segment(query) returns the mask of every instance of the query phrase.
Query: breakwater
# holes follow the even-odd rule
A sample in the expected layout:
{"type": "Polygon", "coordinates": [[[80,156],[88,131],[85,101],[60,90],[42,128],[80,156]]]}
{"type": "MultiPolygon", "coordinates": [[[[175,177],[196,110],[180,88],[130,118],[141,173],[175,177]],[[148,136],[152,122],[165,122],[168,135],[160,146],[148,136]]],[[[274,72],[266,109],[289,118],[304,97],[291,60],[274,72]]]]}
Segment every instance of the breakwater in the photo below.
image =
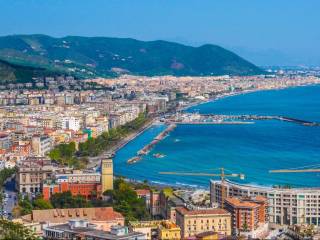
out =
{"type": "Polygon", "coordinates": [[[137,154],[135,157],[131,158],[127,161],[127,163],[132,164],[137,162],[141,160],[142,158],[142,156],[147,155],[153,147],[163,139],[172,131],[176,128],[176,124],[170,123],[167,128],[157,135],[153,140],[138,151],[137,150],[137,154]]]}
{"type": "Polygon", "coordinates": [[[168,127],[154,138],[150,143],[145,146],[140,150],[137,153],[139,156],[148,154],[148,153],[154,146],[155,145],[160,141],[165,138],[168,134],[176,128],[176,124],[171,123],[168,127]]]}
{"type": "Polygon", "coordinates": [[[183,124],[247,124],[254,123],[251,121],[258,120],[277,120],[281,121],[290,122],[306,126],[320,126],[320,122],[307,121],[305,120],[294,118],[283,116],[272,116],[250,115],[221,115],[213,114],[183,113],[183,114],[179,113],[164,120],[164,121],[168,123],[183,124]]]}

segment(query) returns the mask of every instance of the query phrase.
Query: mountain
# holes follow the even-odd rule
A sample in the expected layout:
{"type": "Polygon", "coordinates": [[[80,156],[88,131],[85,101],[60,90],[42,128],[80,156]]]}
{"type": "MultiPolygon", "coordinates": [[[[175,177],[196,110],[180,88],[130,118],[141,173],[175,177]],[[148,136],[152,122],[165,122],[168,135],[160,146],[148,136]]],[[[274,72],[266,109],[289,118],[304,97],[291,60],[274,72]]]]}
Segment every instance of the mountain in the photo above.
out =
{"type": "Polygon", "coordinates": [[[204,75],[249,75],[262,73],[262,70],[235,54],[225,49],[215,45],[205,45],[198,47],[193,47],[171,42],[163,41],[152,41],[148,42],[125,38],[87,37],[81,37],[71,36],[60,38],[55,38],[44,35],[13,35],[9,36],[0,37],[0,59],[18,65],[28,66],[56,71],[57,70],[82,77],[103,76],[114,76],[118,74],[125,73],[150,76],[157,75],[195,76],[204,75]]]}
{"type": "Polygon", "coordinates": [[[44,68],[39,68],[28,66],[24,66],[10,63],[6,61],[0,60],[0,83],[10,83],[21,82],[19,83],[27,82],[31,82],[34,77],[54,76],[55,75],[59,73],[57,72],[53,72],[48,70],[44,68]]]}

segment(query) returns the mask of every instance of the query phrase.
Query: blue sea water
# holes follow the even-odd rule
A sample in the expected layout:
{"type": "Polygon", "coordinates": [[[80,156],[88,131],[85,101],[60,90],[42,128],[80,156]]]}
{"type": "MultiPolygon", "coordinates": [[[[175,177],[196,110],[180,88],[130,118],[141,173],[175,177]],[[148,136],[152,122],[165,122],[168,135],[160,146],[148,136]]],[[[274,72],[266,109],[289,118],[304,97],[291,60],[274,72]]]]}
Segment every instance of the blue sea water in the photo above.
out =
{"type": "MultiPolygon", "coordinates": [[[[271,186],[287,184],[298,187],[314,187],[320,185],[320,173],[268,173],[272,169],[293,168],[320,164],[320,127],[309,127],[287,122],[275,121],[256,121],[255,124],[241,125],[180,125],[167,137],[154,147],[152,151],[139,162],[135,164],[129,165],[125,162],[164,129],[164,125],[155,125],[117,152],[115,159],[115,173],[130,178],[170,184],[183,185],[183,184],[208,188],[210,177],[163,175],[159,174],[160,171],[217,172],[217,168],[223,167],[234,173],[245,173],[245,180],[229,179],[238,182],[271,186]],[[165,154],[165,158],[154,158],[151,154],[159,152],[165,154]]],[[[280,115],[311,121],[320,121],[320,85],[287,89],[255,92],[226,98],[192,107],[187,111],[198,111],[202,113],[280,115]]]]}

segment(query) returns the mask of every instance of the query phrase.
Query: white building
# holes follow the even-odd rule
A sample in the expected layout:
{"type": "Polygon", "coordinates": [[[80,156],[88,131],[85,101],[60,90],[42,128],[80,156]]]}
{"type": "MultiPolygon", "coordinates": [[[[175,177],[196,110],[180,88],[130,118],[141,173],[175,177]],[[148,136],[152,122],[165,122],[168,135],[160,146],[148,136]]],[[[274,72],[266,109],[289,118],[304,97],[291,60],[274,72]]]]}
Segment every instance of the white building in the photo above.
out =
{"type": "Polygon", "coordinates": [[[261,196],[268,198],[268,206],[269,222],[271,223],[283,225],[302,224],[312,224],[320,227],[320,188],[300,188],[284,189],[268,187],[244,185],[231,182],[232,181],[225,180],[224,186],[220,181],[215,181],[211,180],[210,187],[211,204],[221,203],[222,191],[225,197],[261,196]]]}
{"type": "Polygon", "coordinates": [[[57,127],[61,129],[67,129],[75,131],[77,131],[79,130],[81,126],[80,125],[80,120],[78,118],[74,117],[63,117],[58,120],[57,127]]]}

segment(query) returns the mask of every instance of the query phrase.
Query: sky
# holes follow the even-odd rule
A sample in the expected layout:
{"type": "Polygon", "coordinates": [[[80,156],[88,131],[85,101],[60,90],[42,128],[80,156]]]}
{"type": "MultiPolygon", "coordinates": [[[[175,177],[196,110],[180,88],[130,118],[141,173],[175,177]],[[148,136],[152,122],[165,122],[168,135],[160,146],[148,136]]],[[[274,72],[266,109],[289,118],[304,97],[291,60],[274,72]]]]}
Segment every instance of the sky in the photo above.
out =
{"type": "Polygon", "coordinates": [[[23,34],[30,34],[39,33],[59,37],[68,35],[91,36],[124,37],[135,38],[141,40],[155,40],[159,39],[179,42],[184,44],[197,46],[206,43],[217,44],[235,52],[259,65],[320,65],[320,17],[319,13],[320,5],[320,0],[0,0],[0,35],[23,34]]]}

